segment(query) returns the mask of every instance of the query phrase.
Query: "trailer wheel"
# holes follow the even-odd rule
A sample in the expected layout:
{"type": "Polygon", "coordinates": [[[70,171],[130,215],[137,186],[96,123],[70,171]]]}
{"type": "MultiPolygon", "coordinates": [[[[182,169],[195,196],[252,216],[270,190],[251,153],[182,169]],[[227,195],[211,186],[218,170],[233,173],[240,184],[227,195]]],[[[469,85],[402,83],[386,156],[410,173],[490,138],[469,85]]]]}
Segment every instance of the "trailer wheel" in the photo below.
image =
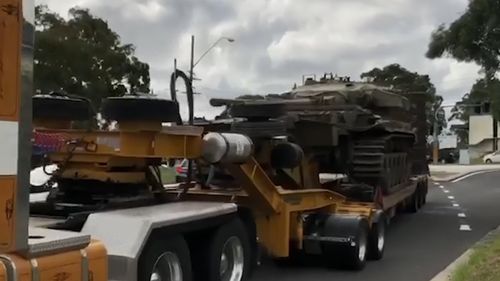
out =
{"type": "Polygon", "coordinates": [[[339,267],[343,269],[355,270],[359,270],[363,269],[366,263],[368,244],[369,228],[366,219],[358,217],[345,217],[331,216],[331,218],[326,221],[323,236],[328,236],[333,238],[346,237],[351,239],[347,242],[323,242],[322,245],[323,258],[327,264],[335,267],[339,267]]]}
{"type": "Polygon", "coordinates": [[[409,199],[407,206],[407,211],[411,213],[415,213],[419,210],[420,206],[420,190],[417,186],[417,188],[410,198],[409,199]]]}
{"type": "Polygon", "coordinates": [[[368,257],[373,260],[378,260],[382,259],[384,253],[385,247],[385,240],[386,220],[385,215],[381,214],[376,223],[373,224],[369,234],[368,245],[368,257]]]}
{"type": "Polygon", "coordinates": [[[192,276],[191,263],[188,245],[184,239],[180,236],[169,237],[165,238],[156,238],[152,236],[149,241],[147,246],[143,251],[140,258],[138,266],[138,280],[165,281],[192,281],[192,276]]]}
{"type": "Polygon", "coordinates": [[[419,197],[418,195],[419,205],[419,209],[422,208],[425,204],[426,192],[424,187],[424,183],[423,185],[422,183],[418,189],[418,191],[419,197]]]}
{"type": "Polygon", "coordinates": [[[423,190],[422,201],[422,205],[425,205],[427,201],[428,187],[428,181],[426,180],[423,184],[423,190]]]}
{"type": "Polygon", "coordinates": [[[195,264],[195,273],[199,274],[200,280],[215,281],[241,281],[246,280],[249,275],[251,266],[251,249],[249,239],[244,224],[238,219],[234,220],[221,226],[213,233],[199,253],[203,258],[200,264],[195,264]]]}

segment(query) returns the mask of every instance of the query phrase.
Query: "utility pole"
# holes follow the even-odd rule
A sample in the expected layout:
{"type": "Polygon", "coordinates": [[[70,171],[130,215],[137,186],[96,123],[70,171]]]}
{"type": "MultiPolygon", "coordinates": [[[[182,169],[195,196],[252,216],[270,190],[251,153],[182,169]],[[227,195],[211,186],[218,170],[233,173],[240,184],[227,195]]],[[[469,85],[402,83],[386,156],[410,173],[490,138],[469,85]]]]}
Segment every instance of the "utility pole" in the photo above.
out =
{"type": "MultiPolygon", "coordinates": [[[[193,80],[194,62],[194,54],[195,38],[193,34],[191,37],[191,50],[190,63],[189,80],[190,86],[191,88],[193,84],[193,80]]],[[[191,110],[189,118],[189,125],[193,125],[194,121],[194,114],[191,110]]]]}

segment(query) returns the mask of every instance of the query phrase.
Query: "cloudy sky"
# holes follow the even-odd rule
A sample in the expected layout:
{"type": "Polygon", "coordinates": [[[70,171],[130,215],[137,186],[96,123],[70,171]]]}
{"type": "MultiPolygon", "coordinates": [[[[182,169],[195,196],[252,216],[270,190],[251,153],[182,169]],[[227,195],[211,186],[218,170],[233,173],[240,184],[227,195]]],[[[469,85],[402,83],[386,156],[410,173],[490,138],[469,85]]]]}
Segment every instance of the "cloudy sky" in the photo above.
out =
{"type": "Polygon", "coordinates": [[[75,6],[87,8],[94,14],[107,20],[112,28],[121,35],[123,42],[132,43],[138,47],[136,53],[140,59],[150,64],[153,90],[158,93],[167,92],[169,76],[173,68],[173,59],[177,58],[181,69],[188,70],[191,34],[196,35],[196,53],[197,57],[222,35],[236,39],[234,43],[222,42],[202,60],[195,70],[196,76],[202,80],[196,82],[196,91],[202,93],[197,99],[199,111],[206,115],[212,115],[205,105],[210,97],[232,97],[244,94],[262,94],[287,91],[295,83],[300,83],[303,74],[331,72],[359,79],[362,72],[396,62],[412,71],[429,74],[439,93],[445,97],[445,104],[453,103],[469,90],[478,75],[478,68],[475,64],[458,63],[451,59],[428,60],[424,56],[431,33],[440,23],[449,23],[461,15],[465,10],[468,0],[261,0],[38,0],[63,16],[67,16],[68,8],[75,6]]]}

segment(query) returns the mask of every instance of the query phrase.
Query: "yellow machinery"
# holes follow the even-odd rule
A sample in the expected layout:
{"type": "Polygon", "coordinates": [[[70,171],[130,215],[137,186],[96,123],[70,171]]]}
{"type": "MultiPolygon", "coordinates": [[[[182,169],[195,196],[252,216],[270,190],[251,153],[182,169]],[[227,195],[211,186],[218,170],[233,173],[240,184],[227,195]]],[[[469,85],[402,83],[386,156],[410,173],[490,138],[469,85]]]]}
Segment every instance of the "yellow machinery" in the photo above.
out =
{"type": "MultiPolygon", "coordinates": [[[[182,280],[239,281],[247,279],[253,263],[258,260],[259,245],[275,258],[289,257],[297,251],[323,255],[327,262],[340,264],[353,269],[362,269],[367,258],[380,259],[383,253],[386,218],[392,216],[397,206],[411,203],[416,211],[426,191],[426,177],[416,177],[397,193],[368,202],[354,201],[337,193],[327,184],[321,184],[316,163],[305,154],[288,171],[294,183],[277,185],[269,156],[277,147],[291,145],[285,140],[269,139],[257,145],[245,135],[209,132],[202,127],[180,124],[178,102],[147,96],[110,98],[104,101],[102,112],[106,119],[116,121],[110,128],[99,130],[77,130],[72,127],[73,121],[84,122],[93,118],[87,100],[53,93],[32,97],[33,3],[25,0],[2,0],[0,7],[0,130],[4,136],[0,151],[0,280],[182,280]],[[165,159],[189,159],[198,162],[198,172],[207,167],[223,170],[228,177],[229,187],[214,188],[188,181],[172,188],[164,188],[159,169],[165,159]],[[45,149],[51,163],[59,165],[49,182],[58,186],[46,185],[48,194],[44,200],[29,203],[30,138],[45,149]],[[33,130],[29,124],[33,101],[33,130]]],[[[173,79],[180,77],[186,81],[188,92],[192,91],[189,81],[182,72],[176,71],[173,79]]]]}

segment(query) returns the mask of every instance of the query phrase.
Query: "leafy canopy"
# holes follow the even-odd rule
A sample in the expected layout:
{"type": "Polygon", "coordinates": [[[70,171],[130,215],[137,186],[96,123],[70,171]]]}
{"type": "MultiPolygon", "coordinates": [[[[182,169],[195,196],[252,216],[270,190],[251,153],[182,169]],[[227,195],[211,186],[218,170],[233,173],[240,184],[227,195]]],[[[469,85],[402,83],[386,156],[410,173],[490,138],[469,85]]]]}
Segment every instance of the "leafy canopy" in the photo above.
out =
{"type": "Polygon", "coordinates": [[[119,35],[110,28],[105,20],[93,16],[87,9],[73,8],[69,10],[69,16],[68,21],[56,14],[50,11],[46,5],[36,6],[36,38],[34,55],[35,61],[35,89],[45,92],[52,91],[62,91],[72,95],[82,96],[90,99],[95,107],[99,107],[102,99],[111,96],[120,96],[128,93],[143,92],[148,93],[150,84],[149,65],[140,61],[134,54],[136,48],[131,44],[122,44],[119,35]]]}
{"type": "Polygon", "coordinates": [[[492,80],[500,65],[500,0],[471,0],[465,13],[447,27],[443,24],[433,32],[426,56],[429,58],[436,58],[444,56],[451,56],[459,61],[474,62],[481,66],[484,73],[488,80],[492,80]]]}

